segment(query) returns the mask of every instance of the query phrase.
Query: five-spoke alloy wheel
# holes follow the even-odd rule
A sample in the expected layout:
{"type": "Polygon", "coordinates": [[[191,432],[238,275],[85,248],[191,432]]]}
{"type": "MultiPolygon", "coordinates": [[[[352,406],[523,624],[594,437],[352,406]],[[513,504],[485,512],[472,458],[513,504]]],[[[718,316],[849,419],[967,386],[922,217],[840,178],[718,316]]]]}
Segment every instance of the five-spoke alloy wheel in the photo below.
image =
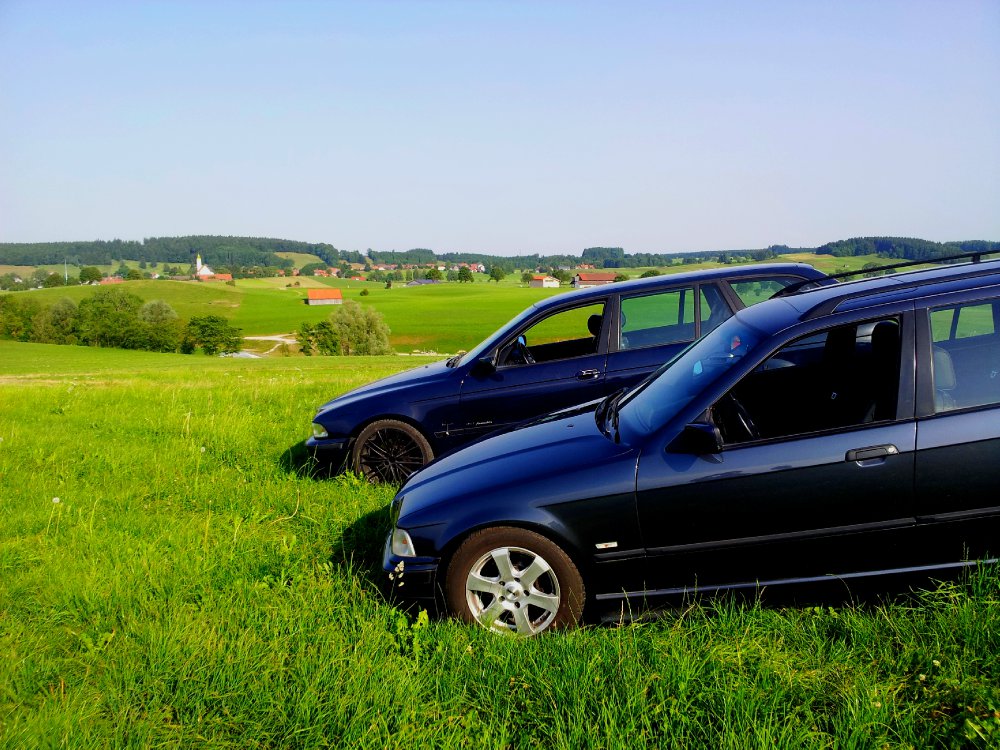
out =
{"type": "Polygon", "coordinates": [[[476,622],[493,631],[521,636],[531,636],[550,628],[575,625],[579,620],[583,610],[584,596],[583,581],[574,563],[562,549],[544,536],[516,527],[497,527],[476,532],[469,536],[456,552],[446,570],[445,595],[450,612],[468,622],[476,622]]]}
{"type": "Polygon", "coordinates": [[[372,481],[401,485],[412,474],[433,458],[433,451],[427,439],[415,428],[404,422],[386,419],[374,422],[363,429],[357,437],[352,450],[352,465],[355,470],[372,481]]]}

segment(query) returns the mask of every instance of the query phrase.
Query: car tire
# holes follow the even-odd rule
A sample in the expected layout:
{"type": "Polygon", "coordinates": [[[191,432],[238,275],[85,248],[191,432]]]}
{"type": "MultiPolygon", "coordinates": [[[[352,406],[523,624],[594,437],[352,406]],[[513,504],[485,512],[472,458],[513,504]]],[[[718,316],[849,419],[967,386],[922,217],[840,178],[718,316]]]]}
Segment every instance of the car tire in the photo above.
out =
{"type": "Polygon", "coordinates": [[[375,483],[403,484],[410,475],[434,458],[432,447],[422,433],[412,426],[399,420],[383,419],[367,425],[359,434],[352,447],[351,456],[351,466],[358,473],[375,483]]]}
{"type": "Polygon", "coordinates": [[[585,590],[582,577],[572,559],[558,545],[538,533],[515,527],[496,527],[474,532],[458,548],[447,567],[444,592],[449,613],[468,623],[475,622],[495,632],[519,636],[532,636],[549,629],[575,626],[581,618],[585,600],[585,590]]]}

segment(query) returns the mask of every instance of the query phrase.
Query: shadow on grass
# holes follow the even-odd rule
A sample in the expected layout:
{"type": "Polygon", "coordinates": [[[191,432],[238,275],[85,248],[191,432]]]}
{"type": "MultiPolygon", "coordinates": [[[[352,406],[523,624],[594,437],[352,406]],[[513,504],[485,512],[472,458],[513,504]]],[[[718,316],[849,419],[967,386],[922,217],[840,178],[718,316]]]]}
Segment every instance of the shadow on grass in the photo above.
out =
{"type": "Polygon", "coordinates": [[[851,579],[832,577],[826,580],[807,584],[745,589],[721,592],[694,592],[666,601],[633,602],[615,607],[609,606],[591,614],[595,622],[608,625],[669,619],[694,606],[710,610],[734,606],[766,610],[826,608],[850,608],[862,611],[871,611],[887,605],[916,605],[931,592],[950,586],[970,588],[979,575],[975,567],[948,570],[916,571],[903,574],[851,579]]]}
{"type": "Polygon", "coordinates": [[[389,508],[385,506],[361,516],[345,528],[341,536],[333,542],[330,560],[333,565],[351,571],[362,578],[364,582],[374,590],[383,591],[382,555],[385,542],[390,527],[389,508]]]}
{"type": "Polygon", "coordinates": [[[341,466],[322,462],[316,459],[303,440],[291,446],[282,453],[278,460],[279,467],[287,473],[306,478],[321,479],[329,479],[340,473],[341,466]]]}

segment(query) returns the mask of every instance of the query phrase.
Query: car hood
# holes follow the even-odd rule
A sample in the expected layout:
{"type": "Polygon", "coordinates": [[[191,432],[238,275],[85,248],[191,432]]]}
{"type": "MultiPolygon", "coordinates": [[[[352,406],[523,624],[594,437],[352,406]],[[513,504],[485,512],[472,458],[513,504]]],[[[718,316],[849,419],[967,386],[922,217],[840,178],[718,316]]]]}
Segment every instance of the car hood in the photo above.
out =
{"type": "Polygon", "coordinates": [[[318,408],[316,416],[321,416],[325,412],[336,407],[341,407],[363,398],[368,398],[374,395],[385,394],[408,388],[424,386],[430,383],[444,381],[455,374],[456,370],[447,366],[448,361],[444,360],[418,367],[371,382],[347,392],[327,402],[318,408]]]}
{"type": "Polygon", "coordinates": [[[601,431],[595,419],[596,402],[564,410],[493,435],[437,459],[412,476],[399,492],[405,499],[402,514],[411,518],[422,510],[436,504],[467,499],[488,502],[491,496],[510,493],[511,489],[546,486],[546,502],[560,502],[562,493],[557,489],[561,483],[572,496],[574,483],[565,481],[569,475],[579,476],[583,467],[588,471],[619,462],[624,454],[638,453],[635,448],[615,442],[601,431]]]}

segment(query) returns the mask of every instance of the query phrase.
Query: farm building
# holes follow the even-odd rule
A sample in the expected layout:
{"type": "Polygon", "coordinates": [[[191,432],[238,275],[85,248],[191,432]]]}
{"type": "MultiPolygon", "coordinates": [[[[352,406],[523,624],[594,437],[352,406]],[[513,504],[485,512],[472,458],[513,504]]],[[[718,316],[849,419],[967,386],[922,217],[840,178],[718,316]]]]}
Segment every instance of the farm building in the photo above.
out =
{"type": "Polygon", "coordinates": [[[341,290],[339,289],[309,289],[307,292],[306,305],[331,305],[342,304],[343,300],[341,290]]]}
{"type": "Polygon", "coordinates": [[[593,272],[589,273],[579,273],[573,277],[572,286],[578,289],[587,288],[609,284],[615,281],[616,274],[612,272],[593,272]]]}
{"type": "Polygon", "coordinates": [[[535,288],[558,288],[560,284],[558,279],[547,275],[533,275],[531,281],[529,282],[529,286],[535,288]]]}

